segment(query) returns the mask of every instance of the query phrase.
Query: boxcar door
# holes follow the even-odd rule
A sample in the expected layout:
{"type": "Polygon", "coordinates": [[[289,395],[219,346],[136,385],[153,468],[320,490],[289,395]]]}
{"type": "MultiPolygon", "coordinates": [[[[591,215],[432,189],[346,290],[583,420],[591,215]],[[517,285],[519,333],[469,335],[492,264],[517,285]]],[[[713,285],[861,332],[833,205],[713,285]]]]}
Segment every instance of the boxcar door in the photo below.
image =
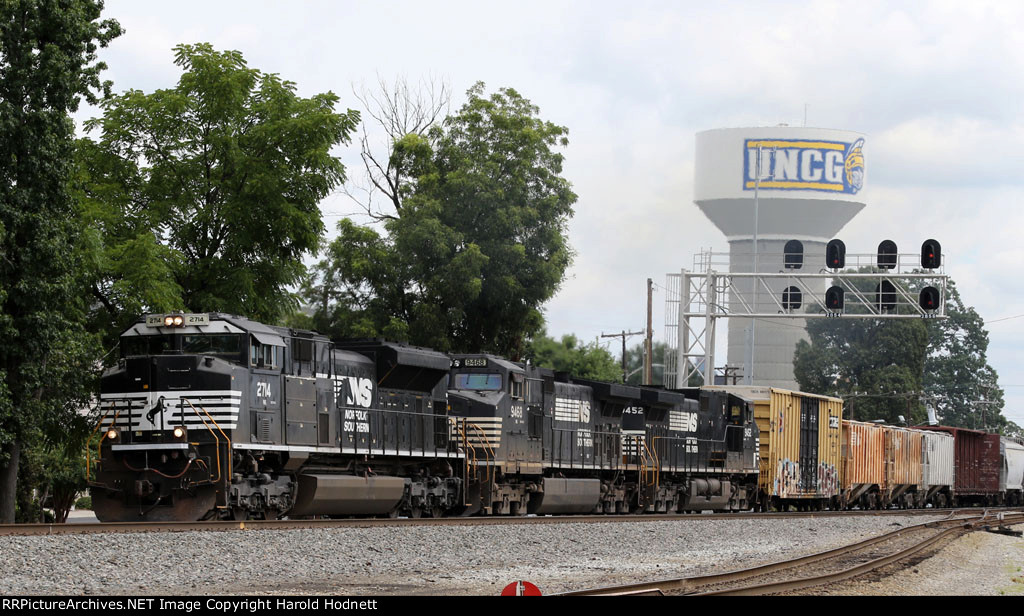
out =
{"type": "Polygon", "coordinates": [[[800,467],[801,491],[806,493],[811,492],[817,492],[818,431],[819,423],[819,400],[812,398],[801,398],[800,467]]]}

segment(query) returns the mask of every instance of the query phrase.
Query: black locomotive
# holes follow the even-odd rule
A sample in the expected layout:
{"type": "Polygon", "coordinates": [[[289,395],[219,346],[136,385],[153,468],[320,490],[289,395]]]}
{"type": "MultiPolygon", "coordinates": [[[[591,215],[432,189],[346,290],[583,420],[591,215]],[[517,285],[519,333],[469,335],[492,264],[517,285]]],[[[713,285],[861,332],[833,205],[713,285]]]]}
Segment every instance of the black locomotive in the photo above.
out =
{"type": "Polygon", "coordinates": [[[210,314],[147,315],[122,334],[120,362],[103,375],[99,420],[90,463],[90,483],[96,515],[102,521],[369,515],[426,515],[608,513],[749,509],[757,483],[758,432],[748,403],[724,391],[642,388],[585,380],[487,355],[448,356],[431,350],[375,340],[333,342],[314,332],[267,326],[238,316],[210,314]]]}
{"type": "Polygon", "coordinates": [[[693,389],[673,391],[580,379],[546,369],[514,363],[489,355],[454,355],[448,393],[450,414],[466,432],[452,435],[467,446],[467,464],[476,471],[472,501],[489,514],[536,514],[666,512],[749,509],[757,487],[757,438],[752,409],[745,402],[725,392],[693,389]]]}
{"type": "Polygon", "coordinates": [[[444,386],[450,361],[445,355],[429,350],[378,341],[355,341],[341,345],[311,332],[267,326],[244,318],[215,314],[148,315],[121,335],[121,360],[102,377],[97,465],[90,482],[95,513],[101,521],[174,520],[350,514],[397,515],[403,507],[408,515],[440,514],[461,504],[464,453],[448,439],[444,386]]]}

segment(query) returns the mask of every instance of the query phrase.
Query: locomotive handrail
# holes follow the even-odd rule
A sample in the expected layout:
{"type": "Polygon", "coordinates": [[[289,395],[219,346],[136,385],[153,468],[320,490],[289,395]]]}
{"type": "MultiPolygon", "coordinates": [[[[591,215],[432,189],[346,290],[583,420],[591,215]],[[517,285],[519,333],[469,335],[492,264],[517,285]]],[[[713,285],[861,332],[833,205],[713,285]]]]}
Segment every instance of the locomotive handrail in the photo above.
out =
{"type": "Polygon", "coordinates": [[[451,426],[455,428],[457,438],[461,439],[462,450],[467,453],[467,458],[471,459],[471,465],[475,466],[476,462],[476,456],[475,449],[469,446],[468,441],[468,437],[465,431],[465,418],[449,417],[448,418],[451,426]]]}
{"type": "Polygon", "coordinates": [[[479,433],[484,445],[484,451],[486,455],[485,462],[485,468],[486,478],[489,484],[491,480],[491,470],[492,466],[491,462],[497,458],[492,447],[491,447],[487,436],[478,424],[470,422],[466,422],[466,424],[474,429],[479,433]]]}
{"type": "MultiPolygon", "coordinates": [[[[222,468],[220,460],[220,440],[209,426],[206,421],[188,398],[179,398],[180,402],[187,402],[192,409],[196,414],[210,433],[214,436],[217,461],[218,475],[214,483],[220,482],[222,475],[222,468]]],[[[201,407],[203,411],[225,439],[227,446],[227,452],[230,454],[231,450],[231,440],[224,432],[217,422],[209,414],[205,407],[201,407]]],[[[232,476],[232,456],[228,455],[228,476],[232,476]]],[[[184,412],[181,416],[184,417],[184,412]]]]}
{"type": "MultiPolygon", "coordinates": [[[[340,448],[345,449],[345,439],[351,439],[351,453],[371,455],[407,455],[411,455],[417,444],[424,453],[431,451],[427,448],[429,422],[446,419],[455,419],[446,414],[381,408],[368,408],[349,405],[335,407],[342,415],[342,420],[346,420],[345,414],[348,410],[368,413],[365,425],[370,427],[370,432],[360,432],[356,426],[363,420],[353,422],[352,428],[340,428],[342,440],[340,448]],[[380,430],[380,444],[374,445],[369,443],[362,445],[359,441],[360,434],[367,434],[380,430]],[[401,436],[403,432],[396,420],[409,419],[406,426],[409,441],[406,447],[402,447],[401,436]],[[389,431],[388,419],[396,419],[394,436],[389,431]],[[419,429],[419,443],[415,443],[417,425],[419,429]],[[389,440],[394,440],[394,447],[388,447],[389,440]]],[[[432,448],[433,452],[458,453],[457,443],[440,446],[436,438],[442,434],[434,429],[432,448]]]]}
{"type": "Polygon", "coordinates": [[[476,469],[476,453],[475,448],[469,446],[468,441],[468,436],[465,430],[466,418],[453,418],[449,417],[449,419],[455,426],[457,435],[461,436],[463,450],[466,454],[465,475],[464,473],[465,487],[463,490],[463,505],[468,505],[468,493],[469,467],[476,469]]]}
{"type": "MultiPolygon", "coordinates": [[[[112,403],[110,408],[101,416],[93,430],[87,442],[91,441],[102,424],[111,411],[117,408],[117,401],[127,401],[129,409],[129,419],[130,417],[131,399],[127,397],[110,399],[112,403]]],[[[91,481],[91,449],[88,445],[86,448],[87,458],[86,462],[87,478],[87,482],[91,481]]],[[[97,462],[101,461],[102,457],[101,451],[103,439],[104,441],[108,433],[104,432],[101,436],[97,446],[97,462]]],[[[111,422],[111,427],[116,427],[116,423],[121,411],[117,410],[111,422]]]]}

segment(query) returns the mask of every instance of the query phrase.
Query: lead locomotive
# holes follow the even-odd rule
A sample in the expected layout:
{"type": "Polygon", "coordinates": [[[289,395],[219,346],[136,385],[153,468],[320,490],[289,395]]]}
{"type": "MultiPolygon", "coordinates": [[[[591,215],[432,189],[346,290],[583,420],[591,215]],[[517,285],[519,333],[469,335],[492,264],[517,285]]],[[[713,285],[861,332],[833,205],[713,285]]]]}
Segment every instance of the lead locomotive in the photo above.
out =
{"type": "Polygon", "coordinates": [[[450,361],[445,355],[429,350],[378,341],[356,341],[338,345],[312,332],[267,326],[241,317],[215,314],[148,315],[121,335],[119,363],[102,376],[97,465],[90,478],[95,513],[101,521],[174,520],[350,514],[414,515],[452,511],[460,507],[462,452],[448,438],[444,386],[450,361]]]}
{"type": "Polygon", "coordinates": [[[268,326],[240,317],[214,313],[145,316],[121,335],[119,363],[104,374],[90,481],[96,515],[101,521],[364,515],[431,515],[666,512],[694,510],[749,509],[757,483],[758,433],[749,404],[727,392],[643,388],[579,379],[487,355],[449,356],[430,350],[379,341],[333,342],[313,332],[268,326]]]}

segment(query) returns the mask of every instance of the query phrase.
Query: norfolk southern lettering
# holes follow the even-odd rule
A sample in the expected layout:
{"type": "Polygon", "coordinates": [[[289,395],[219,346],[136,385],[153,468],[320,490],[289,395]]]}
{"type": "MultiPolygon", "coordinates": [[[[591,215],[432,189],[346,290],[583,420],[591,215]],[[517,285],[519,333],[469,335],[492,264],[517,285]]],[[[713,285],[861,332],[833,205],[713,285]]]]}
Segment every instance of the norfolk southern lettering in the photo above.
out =
{"type": "Polygon", "coordinates": [[[773,139],[746,139],[745,145],[743,190],[766,189],[789,190],[809,190],[855,194],[863,187],[865,168],[863,149],[864,139],[859,139],[853,143],[813,140],[773,139]],[[760,182],[757,181],[758,155],[761,151],[760,182]]]}

